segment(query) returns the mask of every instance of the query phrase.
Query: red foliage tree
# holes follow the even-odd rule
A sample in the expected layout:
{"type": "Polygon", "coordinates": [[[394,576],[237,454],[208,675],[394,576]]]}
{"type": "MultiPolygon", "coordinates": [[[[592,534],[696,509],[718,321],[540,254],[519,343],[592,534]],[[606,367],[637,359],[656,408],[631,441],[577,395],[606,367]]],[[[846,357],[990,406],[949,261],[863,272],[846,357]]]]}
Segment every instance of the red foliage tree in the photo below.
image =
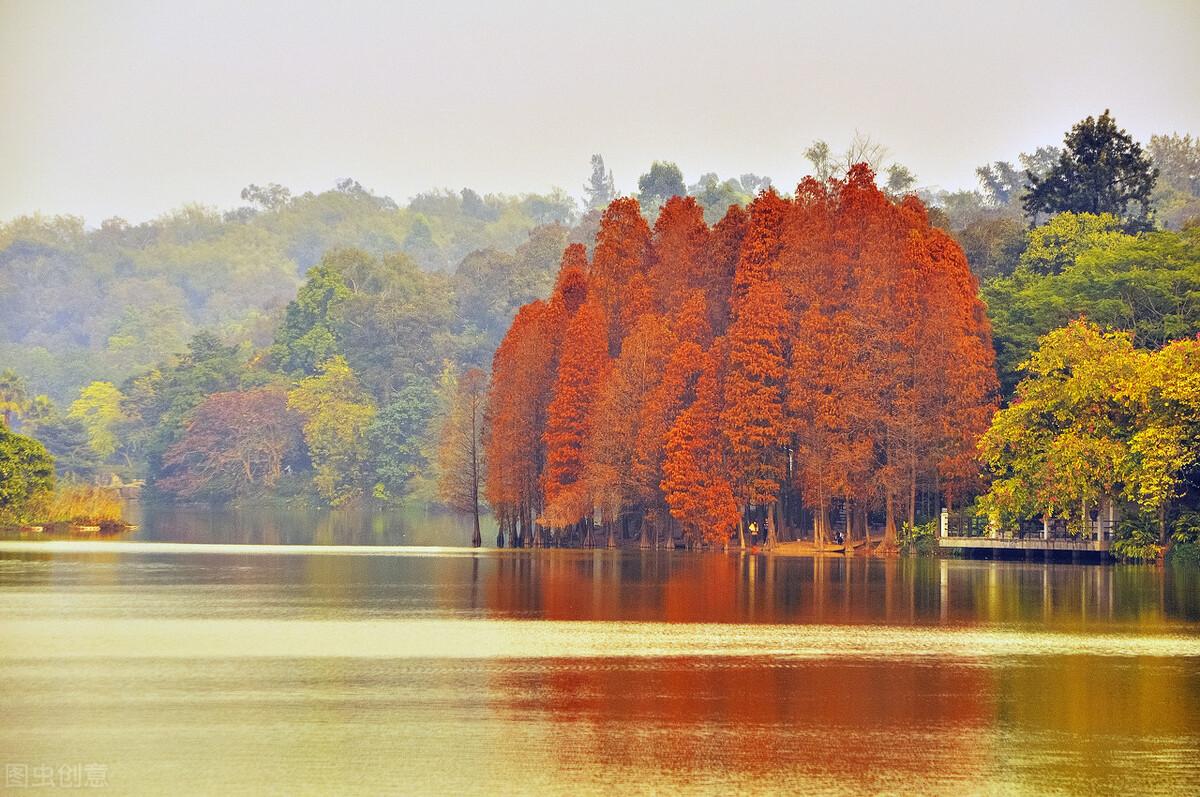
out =
{"type": "MultiPolygon", "coordinates": [[[[545,425],[546,465],[542,480],[545,502],[543,517],[545,523],[554,528],[563,528],[590,519],[593,500],[583,476],[587,463],[586,455],[591,437],[594,404],[606,381],[611,365],[608,350],[606,318],[599,302],[589,300],[582,305],[567,326],[545,425]]],[[[584,529],[590,543],[590,526],[584,529]]]]}
{"type": "Polygon", "coordinates": [[[301,422],[299,416],[287,407],[287,391],[277,387],[264,387],[251,390],[216,393],[209,396],[193,411],[182,436],[164,455],[163,465],[166,475],[157,481],[157,486],[181,498],[231,498],[257,494],[275,487],[282,475],[284,466],[302,450],[301,422]]]}
{"type": "Polygon", "coordinates": [[[764,272],[763,278],[750,284],[735,310],[735,320],[728,332],[729,362],[724,382],[724,405],[720,420],[728,447],[730,477],[742,506],[760,505],[765,508],[768,547],[776,543],[776,508],[785,465],[784,447],[788,440],[783,391],[785,377],[786,313],[783,289],[779,283],[764,272]]]}
{"type": "Polygon", "coordinates": [[[663,478],[663,468],[667,435],[685,406],[691,402],[703,355],[703,349],[695,340],[685,339],[678,342],[671,352],[661,379],[649,392],[641,408],[631,467],[635,494],[647,513],[643,522],[641,545],[646,548],[651,544],[650,533],[654,532],[656,545],[664,533],[669,533],[667,526],[667,506],[660,488],[663,478]]]}
{"type": "Polygon", "coordinates": [[[586,476],[589,491],[595,498],[608,533],[608,545],[614,546],[614,522],[648,494],[635,477],[634,461],[643,413],[650,394],[659,384],[675,342],[675,336],[665,318],[654,313],[639,317],[623,342],[620,354],[595,404],[586,476]]]}
{"type": "Polygon", "coordinates": [[[693,197],[672,196],[663,206],[655,223],[650,254],[650,281],[655,286],[657,302],[661,312],[672,314],[678,311],[694,290],[703,290],[707,287],[711,263],[710,244],[710,232],[704,221],[703,210],[693,197]]]}
{"type": "Polygon", "coordinates": [[[734,206],[711,231],[693,199],[676,197],[665,203],[652,235],[633,200],[617,200],[603,212],[591,267],[581,246],[569,247],[552,298],[521,309],[494,360],[490,409],[488,498],[504,523],[529,531],[537,514],[554,527],[590,530],[596,513],[612,534],[613,522],[641,514],[644,546],[678,523],[691,541],[724,542],[747,513],[764,511],[769,542],[775,543],[777,517],[797,523],[803,509],[811,513],[814,540],[824,544],[834,532],[830,511],[842,506],[847,537],[868,535],[868,513],[882,512],[885,526],[878,552],[894,551],[898,518],[915,519],[918,491],[961,497],[975,476],[973,445],[995,406],[996,382],[988,324],[962,251],[933,225],[920,201],[908,196],[898,204],[878,189],[870,169],[859,164],[842,180],[800,183],[793,201],[766,190],[744,211],[734,206]]]}
{"type": "Polygon", "coordinates": [[[642,215],[637,200],[632,198],[617,198],[605,209],[597,232],[592,267],[592,283],[597,300],[611,324],[609,332],[610,353],[616,354],[625,331],[619,325],[624,320],[633,320],[624,312],[625,292],[636,274],[643,273],[647,266],[651,235],[650,229],[642,215]]]}
{"type": "MultiPolygon", "coordinates": [[[[771,191],[761,193],[750,206],[749,216],[734,274],[730,307],[732,321],[727,334],[729,363],[724,384],[724,408],[721,419],[729,451],[729,469],[735,492],[747,511],[752,504],[764,506],[768,546],[776,543],[776,505],[784,472],[784,447],[788,438],[783,395],[788,339],[788,319],[783,288],[778,279],[785,223],[791,208],[790,203],[771,191]]],[[[739,542],[745,543],[739,526],[739,542]]]]}
{"type": "Polygon", "coordinates": [[[509,544],[533,538],[533,521],[541,508],[540,478],[545,456],[542,434],[554,376],[555,333],[554,314],[545,302],[536,301],[520,308],[508,332],[494,355],[485,428],[484,451],[489,467],[486,480],[485,495],[497,518],[509,544]]]}
{"type": "Polygon", "coordinates": [[[661,486],[672,515],[683,525],[685,536],[695,543],[725,545],[741,520],[727,473],[724,442],[721,434],[723,345],[719,339],[705,355],[695,390],[695,400],[680,413],[667,435],[665,460],[663,466],[664,477],[661,486]]]}
{"type": "Polygon", "coordinates": [[[743,241],[749,224],[749,214],[738,205],[731,205],[726,214],[712,229],[709,256],[710,264],[707,270],[702,288],[709,308],[709,322],[715,334],[723,335],[729,323],[730,311],[731,288],[739,259],[743,241]]]}

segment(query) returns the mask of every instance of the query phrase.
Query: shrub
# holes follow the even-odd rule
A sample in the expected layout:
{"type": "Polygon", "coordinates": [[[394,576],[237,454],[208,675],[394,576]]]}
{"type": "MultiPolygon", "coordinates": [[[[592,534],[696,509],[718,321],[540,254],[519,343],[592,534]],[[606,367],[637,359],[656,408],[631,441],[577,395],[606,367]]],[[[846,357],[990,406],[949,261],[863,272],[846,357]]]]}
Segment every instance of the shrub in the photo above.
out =
{"type": "Polygon", "coordinates": [[[34,439],[9,432],[0,425],[0,523],[22,523],[29,517],[32,506],[54,487],[55,480],[53,459],[42,444],[34,439]]]}
{"type": "Polygon", "coordinates": [[[1151,561],[1157,559],[1163,549],[1158,541],[1159,537],[1156,520],[1144,515],[1139,515],[1125,520],[1121,522],[1114,537],[1111,549],[1113,554],[1125,560],[1142,561],[1151,561]]]}
{"type": "Polygon", "coordinates": [[[903,553],[914,556],[936,556],[939,552],[936,538],[938,525],[937,521],[930,521],[923,524],[911,525],[906,521],[900,530],[898,536],[898,543],[903,553]]]}
{"type": "Polygon", "coordinates": [[[1190,511],[1182,511],[1171,524],[1171,538],[1174,543],[1193,544],[1200,543],[1200,512],[1190,511]]]}
{"type": "Polygon", "coordinates": [[[1167,554],[1167,562],[1173,565],[1187,567],[1200,568],[1200,543],[1189,542],[1185,543],[1176,543],[1167,554]]]}
{"type": "Polygon", "coordinates": [[[52,492],[44,493],[32,502],[27,515],[34,521],[47,524],[64,523],[99,525],[110,525],[120,523],[122,515],[121,501],[115,491],[91,485],[81,484],[63,484],[52,492]]]}

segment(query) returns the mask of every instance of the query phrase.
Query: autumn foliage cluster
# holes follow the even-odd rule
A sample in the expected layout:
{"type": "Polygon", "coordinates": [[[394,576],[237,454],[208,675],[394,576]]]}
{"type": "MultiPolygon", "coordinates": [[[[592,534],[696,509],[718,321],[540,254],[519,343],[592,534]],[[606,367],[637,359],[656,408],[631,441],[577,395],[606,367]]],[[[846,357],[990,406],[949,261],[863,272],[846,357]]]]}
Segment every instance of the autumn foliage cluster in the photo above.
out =
{"type": "Polygon", "coordinates": [[[605,209],[591,258],[578,243],[566,249],[553,294],[521,307],[494,357],[486,425],[487,497],[510,544],[542,545],[547,535],[588,544],[614,544],[615,535],[640,532],[643,546],[679,537],[695,544],[716,545],[746,539],[746,527],[754,522],[770,545],[783,535],[829,542],[839,517],[849,534],[862,536],[869,517],[883,518],[882,548],[893,547],[898,519],[914,515],[918,494],[960,498],[976,476],[975,444],[994,412],[997,385],[988,323],[963,252],[949,236],[933,226],[916,197],[895,200],[879,190],[868,167],[859,165],[843,181],[803,181],[792,198],[765,190],[745,210],[735,205],[711,228],[694,198],[675,196],[666,202],[651,230],[634,198],[617,198],[605,209]]]}

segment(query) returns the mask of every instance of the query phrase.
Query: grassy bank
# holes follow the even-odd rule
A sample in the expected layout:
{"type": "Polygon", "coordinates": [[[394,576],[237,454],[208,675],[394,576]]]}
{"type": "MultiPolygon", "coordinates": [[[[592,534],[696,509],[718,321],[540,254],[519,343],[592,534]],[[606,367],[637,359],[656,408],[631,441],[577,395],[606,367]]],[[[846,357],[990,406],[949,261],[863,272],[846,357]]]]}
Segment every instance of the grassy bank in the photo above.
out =
{"type": "Polygon", "coordinates": [[[22,522],[16,525],[48,527],[58,530],[66,530],[73,527],[87,527],[106,532],[122,531],[130,526],[123,520],[121,499],[115,490],[92,485],[78,484],[61,484],[51,491],[43,493],[33,498],[23,514],[22,522]]]}

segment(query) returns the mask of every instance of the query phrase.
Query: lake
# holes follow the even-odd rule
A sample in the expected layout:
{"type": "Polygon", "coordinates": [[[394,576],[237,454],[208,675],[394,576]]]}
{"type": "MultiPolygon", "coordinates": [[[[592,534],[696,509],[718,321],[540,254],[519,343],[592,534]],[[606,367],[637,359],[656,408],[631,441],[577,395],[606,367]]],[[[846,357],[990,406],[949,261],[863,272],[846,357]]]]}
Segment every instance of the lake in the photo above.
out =
{"type": "Polygon", "coordinates": [[[119,541],[0,540],[0,752],[9,778],[88,779],[118,794],[483,793],[633,794],[662,792],[913,793],[1196,793],[1200,778],[1200,574],[1149,567],[936,560],[851,560],[674,551],[469,550],[469,523],[455,517],[421,513],[289,512],[145,508],[137,531],[119,541]]]}

